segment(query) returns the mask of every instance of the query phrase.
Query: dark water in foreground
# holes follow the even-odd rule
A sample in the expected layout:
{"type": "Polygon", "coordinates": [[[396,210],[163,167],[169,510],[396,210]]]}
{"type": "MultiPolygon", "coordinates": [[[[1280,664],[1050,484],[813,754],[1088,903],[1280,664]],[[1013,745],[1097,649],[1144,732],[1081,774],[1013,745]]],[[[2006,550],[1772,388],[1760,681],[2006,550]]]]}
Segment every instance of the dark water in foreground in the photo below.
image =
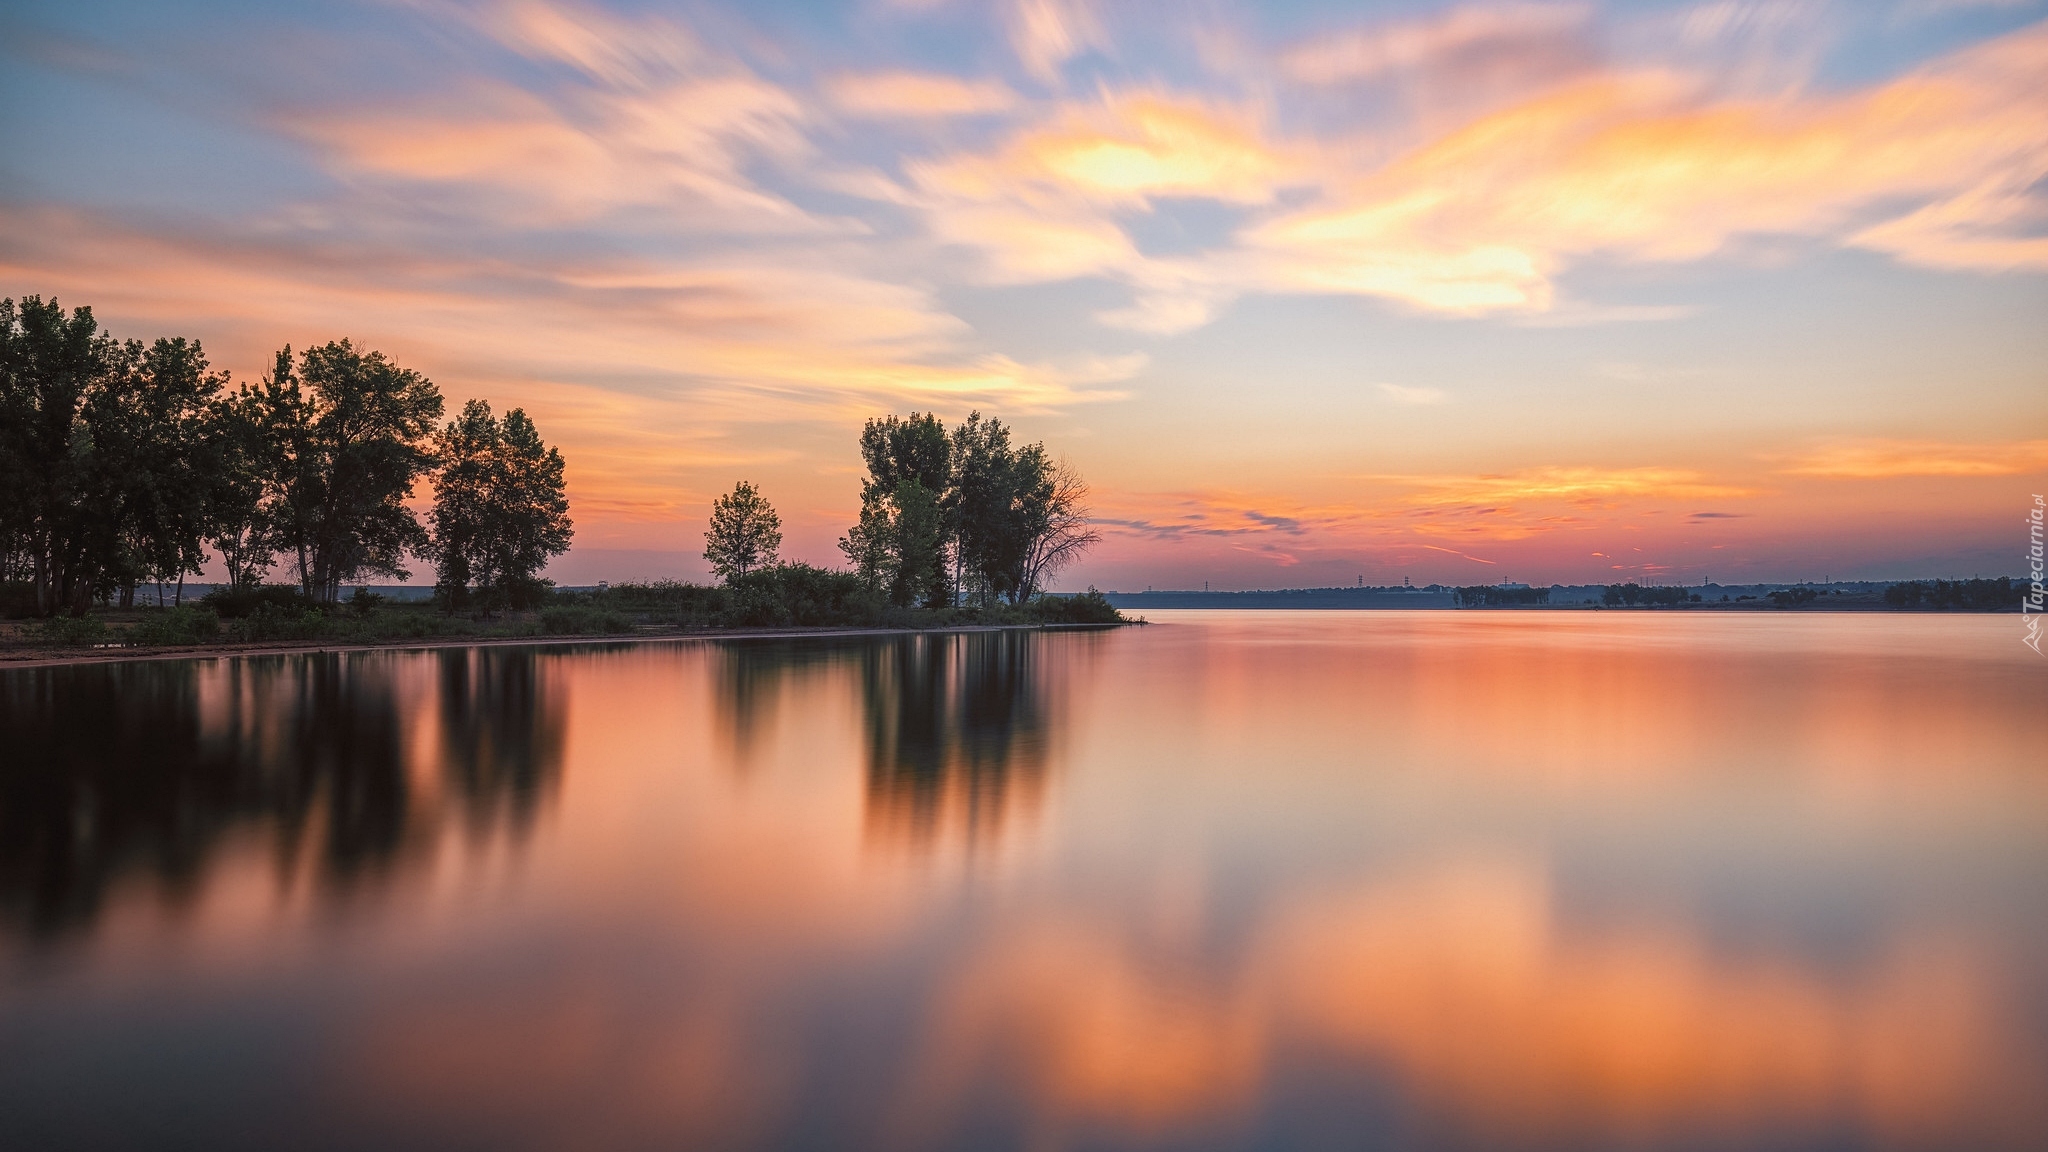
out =
{"type": "Polygon", "coordinates": [[[1145,630],[245,658],[0,672],[0,1146],[356,1148],[2039,1148],[2048,1127],[2048,665],[2020,645],[2015,617],[1205,612],[1145,630]]]}

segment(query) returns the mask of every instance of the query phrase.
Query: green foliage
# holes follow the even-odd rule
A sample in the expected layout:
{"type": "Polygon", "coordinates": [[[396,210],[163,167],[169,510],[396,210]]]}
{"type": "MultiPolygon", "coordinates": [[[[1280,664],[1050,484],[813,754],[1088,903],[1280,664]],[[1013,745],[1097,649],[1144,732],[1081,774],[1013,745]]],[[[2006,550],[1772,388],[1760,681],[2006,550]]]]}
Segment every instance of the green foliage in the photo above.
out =
{"type": "Polygon", "coordinates": [[[960,600],[986,609],[1001,600],[1027,605],[1049,579],[1097,541],[1083,506],[1087,488],[1070,468],[1052,461],[1041,445],[1012,446],[1010,430],[999,420],[975,412],[949,433],[931,413],[869,420],[859,443],[869,474],[863,481],[861,518],[839,545],[869,588],[886,593],[896,606],[919,604],[933,610],[960,600]],[[926,529],[925,493],[936,507],[936,541],[926,529]]]}
{"type": "Polygon", "coordinates": [[[1547,604],[1551,593],[1550,588],[1533,588],[1513,589],[1482,585],[1461,587],[1454,590],[1453,599],[1455,604],[1468,607],[1505,607],[1547,604]]]}
{"type": "Polygon", "coordinates": [[[134,643],[151,646],[181,645],[201,643],[214,639],[221,631],[220,616],[206,607],[180,606],[149,613],[130,630],[129,637],[134,643]]]}
{"type": "Polygon", "coordinates": [[[276,368],[258,402],[258,418],[276,448],[276,468],[264,506],[274,544],[293,558],[303,589],[316,600],[331,604],[342,584],[368,574],[407,578],[403,557],[428,545],[428,535],[406,504],[416,480],[432,466],[430,438],[444,405],[431,380],[391,362],[380,351],[360,352],[347,339],[305,350],[294,373],[288,348],[278,354],[276,368]]]}
{"type": "Polygon", "coordinates": [[[739,481],[732,493],[715,500],[709,527],[705,534],[706,546],[704,555],[720,577],[728,580],[776,562],[782,538],[779,518],[772,507],[749,482],[739,481]]]}
{"type": "Polygon", "coordinates": [[[890,602],[898,606],[945,607],[949,598],[945,567],[945,536],[937,494],[912,475],[899,479],[891,500],[893,508],[890,536],[893,546],[892,579],[889,586],[890,602]]]}
{"type": "Polygon", "coordinates": [[[878,623],[881,617],[881,604],[857,574],[827,570],[800,563],[775,565],[729,579],[725,588],[728,597],[720,622],[729,626],[776,627],[854,626],[878,623]]]}
{"type": "Polygon", "coordinates": [[[83,646],[106,642],[111,634],[104,621],[97,617],[89,616],[57,616],[23,627],[23,637],[31,642],[59,646],[83,646]]]}
{"type": "Polygon", "coordinates": [[[1085,592],[1070,596],[1040,596],[1026,605],[1037,622],[1049,625],[1096,625],[1128,623],[1127,619],[1113,606],[1099,590],[1091,586],[1085,592]]]}
{"type": "Polygon", "coordinates": [[[1801,607],[1815,600],[1818,595],[1815,590],[1808,588],[1795,588],[1772,591],[1766,595],[1775,607],[1782,609],[1801,607]]]}
{"type": "Polygon", "coordinates": [[[162,339],[146,349],[139,341],[118,342],[100,332],[89,307],[66,312],[56,301],[31,296],[0,301],[0,493],[0,556],[33,583],[37,613],[84,612],[93,600],[155,577],[170,579],[196,568],[205,510],[204,454],[198,450],[206,405],[224,378],[210,373],[198,344],[162,339]]]}
{"type": "Polygon", "coordinates": [[[427,554],[437,565],[442,602],[450,611],[470,604],[472,592],[486,614],[501,606],[523,608],[544,598],[548,583],[536,576],[549,559],[567,550],[572,533],[565,490],[564,463],[557,450],[544,446],[532,421],[518,408],[497,421],[486,402],[472,399],[436,438],[436,503],[431,515],[431,545],[427,554]]]}

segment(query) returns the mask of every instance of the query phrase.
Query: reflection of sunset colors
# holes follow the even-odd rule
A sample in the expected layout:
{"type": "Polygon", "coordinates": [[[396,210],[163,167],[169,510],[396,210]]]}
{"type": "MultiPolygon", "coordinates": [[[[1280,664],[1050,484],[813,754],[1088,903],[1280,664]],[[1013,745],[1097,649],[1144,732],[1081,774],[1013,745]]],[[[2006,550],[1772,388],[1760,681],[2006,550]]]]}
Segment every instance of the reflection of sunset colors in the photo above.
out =
{"type": "Polygon", "coordinates": [[[1054,1126],[1100,1124],[1154,1135],[1219,1123],[1253,1106],[1293,1058],[1391,1068],[1432,1120],[1499,1146],[1756,1138],[1759,1132],[1825,1128],[1847,1116],[1885,1144],[1933,1146],[1968,1135],[1990,1146],[2016,1146],[2048,1120],[2037,1090],[2048,1070],[1987,993],[2008,974],[1979,947],[1940,939],[1907,941],[1845,987],[1776,961],[1719,961],[1682,929],[1571,936],[1562,932],[1537,877],[1525,864],[1455,864],[1353,894],[1301,900],[1262,927],[1256,952],[1219,982],[1175,965],[1111,922],[1080,926],[1050,914],[1015,936],[997,937],[948,992],[918,1098],[945,1117],[945,1090],[964,1094],[968,1075],[1024,1079],[1036,1114],[1054,1126]]]}
{"type": "Polygon", "coordinates": [[[163,11],[94,0],[16,16],[1,77],[24,126],[0,155],[0,291],[89,303],[120,336],[192,335],[244,379],[276,348],[349,335],[426,371],[449,393],[525,407],[566,454],[579,536],[555,575],[571,582],[705,573],[692,541],[711,497],[745,475],[782,509],[791,557],[829,564],[856,508],[859,422],[880,412],[993,410],[1093,480],[1107,539],[1067,580],[1127,588],[1455,581],[1945,576],[2014,571],[2014,511],[2046,480],[2048,221],[2048,7],[2038,0],[1840,5],[1495,3],[1370,6],[1006,0],[649,10],[622,0],[485,0],[248,13],[215,0],[163,11]]]}
{"type": "MultiPolygon", "coordinates": [[[[2039,877],[2048,865],[2034,660],[2001,617],[1712,618],[1632,614],[1200,613],[1116,633],[853,638],[292,657],[69,671],[121,678],[154,732],[194,734],[148,773],[183,805],[101,807],[91,849],[28,853],[78,811],[10,793],[0,855],[0,973],[17,973],[54,940],[74,958],[34,987],[0,980],[0,1032],[26,1029],[50,1075],[90,1083],[110,1029],[220,1071],[180,1104],[206,1130],[214,1100],[230,1125],[266,1108],[317,1106],[352,1144],[429,1131],[496,1145],[789,1146],[820,1130],[845,1147],[1183,1146],[1209,1136],[1315,1143],[1377,1130],[1435,1144],[1538,1148],[1728,1144],[2021,1148],[2048,1122],[2039,877]],[[305,732],[336,731],[344,716],[366,738],[305,761],[305,732]],[[65,894],[59,935],[18,914],[36,892],[65,894]],[[195,853],[160,854],[171,824],[173,813],[195,853]]],[[[30,1115],[67,1096],[27,1098],[0,1075],[0,1109],[30,1115]]],[[[35,693],[9,691],[10,732],[34,714],[35,693]]]]}

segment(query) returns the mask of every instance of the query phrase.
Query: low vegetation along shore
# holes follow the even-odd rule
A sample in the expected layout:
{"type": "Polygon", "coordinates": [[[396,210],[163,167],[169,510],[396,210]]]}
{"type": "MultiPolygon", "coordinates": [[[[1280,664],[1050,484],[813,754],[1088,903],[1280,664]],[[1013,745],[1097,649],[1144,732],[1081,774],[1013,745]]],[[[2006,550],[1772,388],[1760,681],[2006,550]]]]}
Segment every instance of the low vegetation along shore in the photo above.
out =
{"type": "Polygon", "coordinates": [[[439,639],[502,639],[770,629],[1108,625],[1126,622],[1101,594],[1048,595],[1045,585],[1096,542],[1079,473],[1037,444],[1015,444],[1004,422],[975,412],[950,430],[931,413],[869,420],[857,444],[865,466],[858,519],[839,542],[848,570],[783,561],[780,518],[764,493],[745,479],[713,502],[703,539],[718,585],[664,582],[557,591],[541,572],[573,539],[565,460],[521,409],[499,416],[475,398],[443,425],[444,397],[432,380],[345,340],[278,355],[263,379],[237,385],[192,340],[118,341],[100,330],[90,311],[32,297],[0,304],[0,532],[0,657],[175,648],[398,644],[439,639]],[[435,570],[431,602],[391,603],[364,586],[373,578],[409,580],[414,561],[435,570]],[[188,600],[185,581],[209,571],[225,571],[225,585],[188,600]],[[412,505],[418,488],[432,491],[424,518],[412,505]]]}

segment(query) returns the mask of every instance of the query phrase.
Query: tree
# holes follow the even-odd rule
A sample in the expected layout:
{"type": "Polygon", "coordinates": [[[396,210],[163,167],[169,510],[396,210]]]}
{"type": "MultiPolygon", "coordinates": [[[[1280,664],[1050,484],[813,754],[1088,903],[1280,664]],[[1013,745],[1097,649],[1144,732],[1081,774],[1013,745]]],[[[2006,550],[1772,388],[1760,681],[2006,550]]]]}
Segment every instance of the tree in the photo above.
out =
{"type": "MultiPolygon", "coordinates": [[[[274,549],[265,512],[265,500],[280,477],[281,455],[274,444],[267,418],[269,409],[260,390],[245,384],[236,392],[215,399],[207,415],[207,429],[203,438],[208,460],[207,539],[222,559],[230,586],[256,585],[274,560],[274,549]]],[[[284,371],[289,376],[289,349],[285,350],[284,371]]]]}
{"type": "Polygon", "coordinates": [[[538,575],[550,559],[567,551],[574,533],[566,492],[565,463],[558,450],[544,444],[533,422],[522,409],[514,408],[503,417],[493,505],[497,553],[496,568],[514,607],[540,583],[538,575]]]}
{"type": "Polygon", "coordinates": [[[18,302],[0,299],[0,492],[0,529],[9,539],[8,550],[20,556],[32,584],[36,612],[44,615],[66,610],[82,615],[95,595],[105,589],[113,534],[105,531],[109,510],[87,502],[88,492],[105,488],[89,415],[94,401],[120,372],[121,347],[99,331],[89,306],[67,314],[57,301],[29,295],[18,302]]]}
{"type": "Polygon", "coordinates": [[[451,610],[467,602],[472,583],[482,592],[486,612],[500,599],[517,608],[541,585],[537,575],[550,558],[566,550],[573,533],[565,490],[564,464],[557,450],[545,446],[532,422],[521,409],[512,409],[500,423],[485,401],[473,400],[436,436],[436,495],[429,553],[439,572],[438,584],[451,610]]]}
{"type": "Polygon", "coordinates": [[[123,345],[123,369],[89,403],[89,419],[96,429],[95,444],[103,490],[97,495],[98,510],[116,520],[119,540],[113,562],[124,608],[131,603],[137,580],[176,581],[182,591],[183,576],[202,570],[216,458],[210,444],[209,412],[227,380],[226,373],[211,373],[201,344],[181,338],[158,338],[146,350],[137,341],[123,345]]]}
{"type": "Polygon", "coordinates": [[[263,392],[263,422],[272,434],[279,458],[279,480],[265,506],[279,547],[295,556],[295,566],[306,595],[333,603],[341,584],[367,574],[410,577],[402,562],[406,552],[428,546],[428,535],[406,504],[416,480],[433,465],[430,438],[444,405],[438,389],[420,373],[398,367],[379,352],[359,353],[347,339],[304,351],[293,375],[287,349],[278,356],[278,366],[263,392]]]}
{"type": "Polygon", "coordinates": [[[704,555],[718,575],[727,580],[763,566],[775,564],[782,537],[779,518],[772,507],[749,482],[739,481],[732,493],[715,500],[709,528],[705,534],[707,546],[704,555]]]}
{"type": "Polygon", "coordinates": [[[894,546],[894,568],[890,593],[892,602],[902,606],[921,604],[929,609],[947,606],[948,586],[945,570],[945,532],[937,495],[915,476],[905,476],[899,480],[892,498],[894,512],[892,538],[894,546]]]}
{"type": "Polygon", "coordinates": [[[1016,595],[1020,603],[1036,595],[1051,579],[1100,541],[1100,534],[1092,528],[1085,500],[1090,490],[1076,469],[1064,460],[1053,465],[1049,472],[1049,487],[1042,511],[1035,511],[1026,519],[1030,533],[1021,550],[1016,595]]]}
{"type": "Polygon", "coordinates": [[[876,594],[893,590],[897,570],[895,526],[890,503],[879,500],[864,500],[857,523],[837,542],[866,589],[876,594]]]}

